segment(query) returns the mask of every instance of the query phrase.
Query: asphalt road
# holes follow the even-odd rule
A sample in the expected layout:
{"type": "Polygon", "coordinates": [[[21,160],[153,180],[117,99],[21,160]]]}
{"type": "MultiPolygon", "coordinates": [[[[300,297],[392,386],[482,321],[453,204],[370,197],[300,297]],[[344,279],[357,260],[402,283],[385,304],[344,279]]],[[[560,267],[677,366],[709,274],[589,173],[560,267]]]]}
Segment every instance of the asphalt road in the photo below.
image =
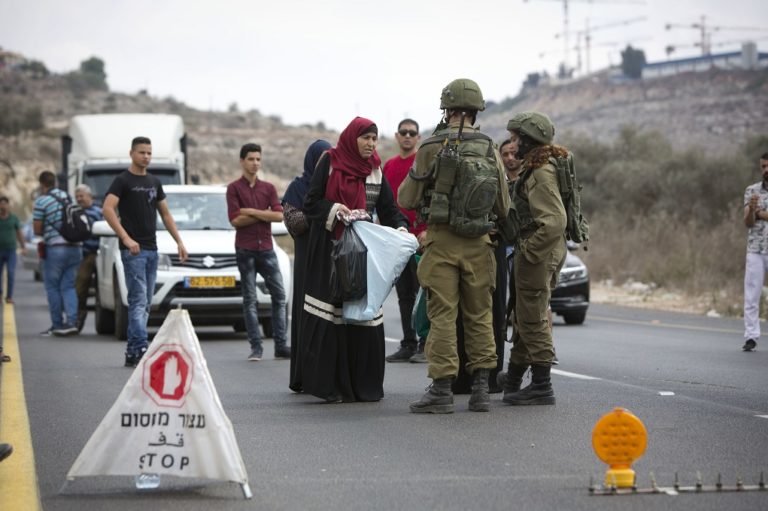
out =
{"type": "MultiPolygon", "coordinates": [[[[676,472],[682,485],[692,485],[700,471],[705,485],[713,485],[718,472],[729,486],[740,476],[746,484],[756,484],[762,469],[768,478],[768,349],[743,354],[740,321],[607,306],[593,305],[583,326],[566,326],[558,319],[554,333],[560,363],[553,377],[557,406],[508,407],[494,394],[491,413],[467,412],[467,396],[457,396],[456,414],[440,416],[410,415],[407,403],[418,398],[428,383],[425,364],[387,364],[384,399],[378,403],[325,404],[312,397],[291,393],[287,387],[289,362],[270,359],[271,342],[267,341],[264,362],[247,363],[248,344],[244,336],[225,329],[203,329],[197,332],[223,407],[232,422],[255,498],[245,501],[238,485],[164,478],[158,491],[137,491],[128,477],[79,478],[61,491],[67,471],[122,389],[132,370],[122,367],[124,344],[94,333],[91,316],[80,337],[58,338],[37,335],[49,322],[42,284],[33,282],[29,272],[18,273],[15,314],[41,503],[45,510],[128,510],[148,508],[165,510],[316,509],[426,510],[503,509],[531,510],[578,509],[768,509],[768,491],[663,495],[589,496],[590,476],[602,481],[606,467],[591,450],[591,432],[596,421],[617,406],[628,408],[644,422],[649,436],[646,454],[634,464],[640,487],[650,487],[649,471],[661,486],[672,486],[676,472]]],[[[385,306],[386,332],[393,339],[401,335],[394,292],[385,306]]],[[[16,490],[5,486],[0,494],[0,509],[5,510],[2,494],[16,490]]]]}

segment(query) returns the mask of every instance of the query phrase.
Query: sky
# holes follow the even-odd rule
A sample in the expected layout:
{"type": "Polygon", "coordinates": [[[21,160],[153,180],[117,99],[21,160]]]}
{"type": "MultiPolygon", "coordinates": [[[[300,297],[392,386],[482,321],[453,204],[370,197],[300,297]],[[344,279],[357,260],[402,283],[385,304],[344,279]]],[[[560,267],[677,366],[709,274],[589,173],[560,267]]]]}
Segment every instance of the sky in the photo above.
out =
{"type": "MultiPolygon", "coordinates": [[[[288,125],[323,123],[340,131],[358,114],[379,124],[380,133],[394,133],[401,118],[412,117],[425,127],[435,125],[440,119],[439,101],[442,88],[454,78],[468,77],[479,83],[486,100],[499,101],[517,94],[528,73],[544,71],[554,75],[564,58],[564,0],[385,0],[376,2],[368,0],[75,0],[0,0],[0,47],[44,62],[52,72],[78,70],[81,61],[95,55],[105,61],[108,84],[113,91],[135,93],[143,89],[156,98],[172,97],[200,110],[225,110],[235,102],[241,111],[256,109],[266,115],[278,115],[288,125]]],[[[754,39],[760,51],[768,52],[768,0],[568,0],[570,65],[579,62],[574,48],[588,23],[591,28],[591,69],[595,71],[620,62],[620,50],[630,44],[645,51],[648,62],[665,60],[667,45],[677,46],[673,58],[699,55],[700,30],[689,27],[705,16],[705,26],[711,27],[713,52],[737,51],[743,39],[754,39]],[[667,23],[683,26],[665,30],[667,23]]],[[[586,71],[586,54],[582,38],[582,74],[586,71]]]]}

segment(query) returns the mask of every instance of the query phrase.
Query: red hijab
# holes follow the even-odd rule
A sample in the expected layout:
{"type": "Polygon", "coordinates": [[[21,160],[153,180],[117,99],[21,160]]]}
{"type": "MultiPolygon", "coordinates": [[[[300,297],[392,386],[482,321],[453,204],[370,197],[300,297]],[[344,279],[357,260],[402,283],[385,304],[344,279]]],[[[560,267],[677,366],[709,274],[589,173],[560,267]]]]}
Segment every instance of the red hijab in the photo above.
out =
{"type": "Polygon", "coordinates": [[[379,168],[381,160],[376,151],[367,159],[362,158],[358,149],[357,138],[376,125],[371,120],[360,117],[356,117],[341,133],[337,146],[328,150],[331,160],[331,166],[333,170],[327,182],[325,198],[334,202],[343,204],[350,209],[365,209],[366,205],[365,180],[375,168],[379,168]]]}

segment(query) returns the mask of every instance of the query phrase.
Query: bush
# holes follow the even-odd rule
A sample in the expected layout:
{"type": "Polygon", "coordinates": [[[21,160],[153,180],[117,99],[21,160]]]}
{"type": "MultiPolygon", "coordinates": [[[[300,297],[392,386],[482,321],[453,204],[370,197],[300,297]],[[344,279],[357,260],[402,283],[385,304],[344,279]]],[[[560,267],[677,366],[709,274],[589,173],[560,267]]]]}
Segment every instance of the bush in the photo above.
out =
{"type": "Polygon", "coordinates": [[[24,131],[36,131],[42,129],[44,125],[42,111],[40,106],[23,106],[23,104],[17,101],[13,101],[4,98],[0,98],[0,135],[16,135],[24,131]]]}
{"type": "Polygon", "coordinates": [[[741,302],[746,232],[743,223],[743,192],[748,185],[761,180],[757,159],[768,149],[768,134],[751,135],[742,144],[721,150],[714,156],[697,148],[677,149],[658,133],[641,131],[625,126],[615,142],[610,145],[578,136],[564,137],[563,144],[574,153],[577,171],[583,186],[582,205],[591,227],[590,249],[584,256],[595,280],[610,279],[620,283],[629,279],[649,282],[709,299],[712,306],[732,313],[732,304],[741,302]]]}

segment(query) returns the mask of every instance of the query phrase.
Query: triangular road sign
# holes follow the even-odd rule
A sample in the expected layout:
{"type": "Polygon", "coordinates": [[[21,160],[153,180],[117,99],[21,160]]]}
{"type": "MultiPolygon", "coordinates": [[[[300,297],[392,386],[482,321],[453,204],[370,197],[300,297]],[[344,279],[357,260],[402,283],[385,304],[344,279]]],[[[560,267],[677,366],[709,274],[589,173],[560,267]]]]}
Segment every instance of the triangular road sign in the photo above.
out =
{"type": "Polygon", "coordinates": [[[172,310],[166,319],[114,404],[91,437],[67,474],[68,481],[80,476],[162,474],[236,482],[241,485],[247,499],[251,496],[245,468],[230,421],[224,412],[188,314],[186,310],[172,310]]]}

